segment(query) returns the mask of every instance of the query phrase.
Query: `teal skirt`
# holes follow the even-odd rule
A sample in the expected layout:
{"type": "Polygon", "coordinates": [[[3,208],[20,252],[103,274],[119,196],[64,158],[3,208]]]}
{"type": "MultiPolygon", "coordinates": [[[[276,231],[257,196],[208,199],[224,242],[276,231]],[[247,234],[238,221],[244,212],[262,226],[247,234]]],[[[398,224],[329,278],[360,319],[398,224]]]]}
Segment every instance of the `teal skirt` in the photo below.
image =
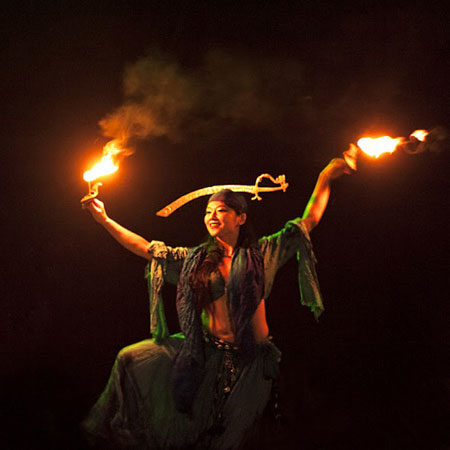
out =
{"type": "Polygon", "coordinates": [[[251,433],[258,420],[262,415],[270,398],[273,380],[277,377],[281,353],[270,340],[266,339],[257,344],[256,352],[251,359],[243,357],[231,344],[206,337],[204,344],[206,359],[204,376],[195,398],[190,414],[178,411],[175,407],[172,395],[171,377],[174,359],[184,339],[183,335],[179,334],[170,337],[160,344],[148,339],[122,349],[118,354],[105,390],[82,424],[82,428],[89,442],[94,444],[109,443],[112,448],[147,449],[207,449],[228,450],[240,448],[251,433]]]}

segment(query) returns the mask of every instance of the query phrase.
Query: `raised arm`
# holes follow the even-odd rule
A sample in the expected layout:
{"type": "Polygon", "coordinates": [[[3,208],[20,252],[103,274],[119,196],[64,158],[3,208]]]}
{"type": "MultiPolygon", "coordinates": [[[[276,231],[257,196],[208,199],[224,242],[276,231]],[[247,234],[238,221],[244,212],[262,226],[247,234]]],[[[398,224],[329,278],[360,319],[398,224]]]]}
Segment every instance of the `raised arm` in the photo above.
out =
{"type": "Polygon", "coordinates": [[[349,174],[352,172],[342,158],[335,158],[323,169],[318,178],[315,188],[305,209],[303,216],[304,223],[309,233],[319,223],[327,206],[330,194],[330,187],[332,180],[336,179],[344,174],[349,174]]]}
{"type": "Polygon", "coordinates": [[[102,225],[112,236],[115,239],[124,247],[135,254],[149,260],[151,256],[148,251],[149,243],[146,239],[127,229],[108,217],[105,208],[104,203],[98,199],[94,199],[87,207],[90,212],[96,221],[102,225]]]}

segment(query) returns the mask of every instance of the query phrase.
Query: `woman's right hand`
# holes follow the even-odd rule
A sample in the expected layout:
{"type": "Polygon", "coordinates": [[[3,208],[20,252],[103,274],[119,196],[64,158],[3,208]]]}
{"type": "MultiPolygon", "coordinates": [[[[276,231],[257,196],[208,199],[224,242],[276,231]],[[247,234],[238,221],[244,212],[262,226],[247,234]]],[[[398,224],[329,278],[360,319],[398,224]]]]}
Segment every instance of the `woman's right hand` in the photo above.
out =
{"type": "Polygon", "coordinates": [[[106,212],[104,203],[96,198],[90,202],[89,203],[87,208],[90,212],[95,220],[99,223],[103,223],[107,221],[108,217],[106,212]]]}

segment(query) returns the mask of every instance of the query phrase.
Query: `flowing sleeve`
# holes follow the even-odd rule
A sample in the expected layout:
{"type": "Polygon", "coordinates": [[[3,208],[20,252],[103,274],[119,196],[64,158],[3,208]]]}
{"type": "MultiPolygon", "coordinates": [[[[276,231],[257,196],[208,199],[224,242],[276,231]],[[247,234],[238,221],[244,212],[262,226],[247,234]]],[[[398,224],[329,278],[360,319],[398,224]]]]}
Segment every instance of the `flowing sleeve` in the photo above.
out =
{"type": "Polygon", "coordinates": [[[298,275],[301,303],[309,307],[317,320],[324,309],[319,284],[315,267],[317,261],[314,254],[308,231],[301,218],[297,218],[286,223],[283,229],[276,233],[269,236],[262,237],[259,241],[259,245],[264,259],[265,283],[265,300],[270,294],[276,273],[288,260],[296,254],[298,262],[298,275]]]}
{"type": "Polygon", "coordinates": [[[147,265],[146,272],[146,276],[148,285],[149,299],[150,327],[150,331],[156,343],[168,337],[169,333],[164,308],[162,296],[162,287],[166,281],[172,284],[177,284],[183,263],[188,251],[187,247],[171,247],[160,241],[151,241],[147,250],[152,256],[147,265]]]}

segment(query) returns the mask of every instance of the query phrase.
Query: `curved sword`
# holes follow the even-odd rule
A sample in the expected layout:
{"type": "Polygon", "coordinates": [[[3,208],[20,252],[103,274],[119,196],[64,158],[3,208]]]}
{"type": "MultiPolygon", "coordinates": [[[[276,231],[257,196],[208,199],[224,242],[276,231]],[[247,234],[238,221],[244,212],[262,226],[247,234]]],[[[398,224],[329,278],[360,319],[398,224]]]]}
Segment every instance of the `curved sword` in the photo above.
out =
{"type": "Polygon", "coordinates": [[[260,192],[272,192],[282,190],[284,193],[289,185],[285,180],[285,175],[281,175],[275,178],[268,174],[261,174],[256,180],[254,185],[239,185],[235,184],[225,185],[219,185],[202,188],[184,195],[166,206],[157,212],[156,215],[163,217],[167,217],[173,213],[174,211],[193,200],[206,195],[211,195],[225,189],[229,189],[235,192],[245,192],[254,194],[251,200],[263,200],[259,195],[260,192]],[[263,178],[269,178],[274,184],[278,184],[281,186],[269,187],[259,187],[259,184],[263,178]]]}

